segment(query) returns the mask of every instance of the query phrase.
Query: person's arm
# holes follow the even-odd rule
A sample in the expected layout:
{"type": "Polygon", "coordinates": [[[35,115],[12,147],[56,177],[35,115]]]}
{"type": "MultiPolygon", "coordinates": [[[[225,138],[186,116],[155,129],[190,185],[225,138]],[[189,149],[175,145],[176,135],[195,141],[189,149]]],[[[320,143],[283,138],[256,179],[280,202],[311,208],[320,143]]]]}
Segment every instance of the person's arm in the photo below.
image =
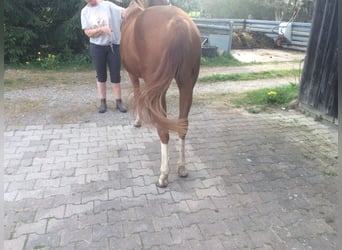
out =
{"type": "Polygon", "coordinates": [[[121,7],[114,3],[109,1],[107,1],[108,4],[112,11],[112,13],[115,13],[115,15],[120,14],[120,18],[123,19],[125,17],[126,13],[126,8],[121,7]]]}
{"type": "Polygon", "coordinates": [[[111,35],[111,31],[112,32],[110,28],[106,26],[101,26],[103,27],[100,27],[84,29],[85,34],[89,37],[96,37],[100,36],[104,34],[109,35],[111,35]]]}

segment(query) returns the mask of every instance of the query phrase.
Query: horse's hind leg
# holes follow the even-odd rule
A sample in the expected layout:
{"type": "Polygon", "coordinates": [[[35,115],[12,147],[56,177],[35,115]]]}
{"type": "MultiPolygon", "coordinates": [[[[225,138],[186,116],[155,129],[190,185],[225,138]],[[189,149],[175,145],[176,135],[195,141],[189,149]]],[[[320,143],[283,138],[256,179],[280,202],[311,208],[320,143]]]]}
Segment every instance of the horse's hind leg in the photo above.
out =
{"type": "MultiPolygon", "coordinates": [[[[179,134],[179,159],[177,163],[178,165],[178,175],[181,177],[187,177],[188,174],[185,165],[185,138],[187,133],[188,127],[188,116],[192,103],[192,98],[194,84],[190,85],[181,85],[179,81],[177,81],[180,93],[179,105],[180,105],[179,115],[179,119],[181,119],[185,121],[186,125],[186,129],[184,133],[183,134],[179,134]]],[[[191,81],[188,82],[191,83],[191,81]]]]}
{"type": "Polygon", "coordinates": [[[179,159],[177,163],[178,165],[178,175],[181,177],[187,177],[188,175],[185,165],[185,139],[179,138],[179,159]]]}
{"type": "MultiPolygon", "coordinates": [[[[140,87],[139,78],[131,74],[129,74],[130,79],[133,87],[134,100],[135,104],[134,102],[135,107],[136,107],[138,99],[140,95],[140,87]]],[[[136,119],[134,123],[134,127],[141,127],[141,122],[140,117],[137,111],[136,115],[136,119]]]]}
{"type": "Polygon", "coordinates": [[[161,140],[161,163],[160,172],[160,176],[156,184],[158,187],[163,188],[167,187],[168,183],[169,167],[169,162],[168,164],[169,159],[168,148],[168,143],[163,143],[161,140]]]}
{"type": "MultiPolygon", "coordinates": [[[[156,184],[158,187],[163,188],[167,187],[168,183],[169,167],[169,155],[168,151],[169,133],[168,131],[161,127],[157,127],[157,129],[161,144],[161,159],[160,176],[156,184]]],[[[162,99],[162,104],[166,115],[166,106],[165,93],[162,99]]]]}

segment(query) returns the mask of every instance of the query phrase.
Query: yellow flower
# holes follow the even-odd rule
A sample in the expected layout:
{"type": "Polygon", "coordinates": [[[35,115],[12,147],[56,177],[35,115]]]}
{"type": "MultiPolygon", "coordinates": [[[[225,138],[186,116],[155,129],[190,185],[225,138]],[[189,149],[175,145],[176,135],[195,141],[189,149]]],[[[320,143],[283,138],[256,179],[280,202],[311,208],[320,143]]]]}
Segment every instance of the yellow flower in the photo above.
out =
{"type": "Polygon", "coordinates": [[[40,56],[38,59],[37,57],[37,61],[41,61],[41,60],[40,56]]]}
{"type": "Polygon", "coordinates": [[[277,92],[273,91],[269,91],[267,94],[270,96],[274,96],[277,95],[277,92]]]}
{"type": "Polygon", "coordinates": [[[28,65],[29,63],[30,62],[26,61],[25,64],[28,65]]]}
{"type": "Polygon", "coordinates": [[[39,51],[36,53],[39,55],[41,55],[41,52],[39,51]]]}

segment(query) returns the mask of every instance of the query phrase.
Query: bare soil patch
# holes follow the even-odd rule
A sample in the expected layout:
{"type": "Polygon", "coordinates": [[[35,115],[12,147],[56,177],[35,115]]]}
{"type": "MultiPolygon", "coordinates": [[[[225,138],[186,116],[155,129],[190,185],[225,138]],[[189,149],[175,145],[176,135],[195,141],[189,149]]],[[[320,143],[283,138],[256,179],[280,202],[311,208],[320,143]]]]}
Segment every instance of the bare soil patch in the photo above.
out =
{"type": "Polygon", "coordinates": [[[261,32],[257,32],[251,31],[252,32],[242,31],[234,31],[232,35],[232,49],[259,49],[257,48],[270,49],[275,48],[275,44],[273,40],[261,32]]]}

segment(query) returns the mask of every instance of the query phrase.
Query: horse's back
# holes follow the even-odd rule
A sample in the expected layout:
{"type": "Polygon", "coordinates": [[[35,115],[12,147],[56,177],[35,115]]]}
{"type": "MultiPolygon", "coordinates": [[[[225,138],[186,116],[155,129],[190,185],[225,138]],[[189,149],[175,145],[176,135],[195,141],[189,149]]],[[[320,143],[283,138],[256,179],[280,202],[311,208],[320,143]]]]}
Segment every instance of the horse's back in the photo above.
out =
{"type": "Polygon", "coordinates": [[[138,18],[135,26],[135,30],[137,35],[138,42],[145,42],[144,46],[151,44],[151,48],[155,49],[159,47],[166,48],[169,44],[172,37],[180,37],[183,41],[183,43],[187,44],[196,43],[194,42],[200,43],[200,37],[199,32],[196,26],[193,22],[187,15],[187,14],[180,9],[176,7],[172,6],[155,6],[146,9],[138,18]]]}
{"type": "Polygon", "coordinates": [[[140,59],[144,61],[140,62],[146,66],[147,74],[156,69],[161,60],[165,59],[179,67],[183,65],[193,66],[197,69],[199,67],[201,52],[201,44],[199,32],[196,26],[190,18],[179,8],[172,6],[155,6],[145,10],[136,20],[134,31],[135,37],[135,46],[140,59]]]}

